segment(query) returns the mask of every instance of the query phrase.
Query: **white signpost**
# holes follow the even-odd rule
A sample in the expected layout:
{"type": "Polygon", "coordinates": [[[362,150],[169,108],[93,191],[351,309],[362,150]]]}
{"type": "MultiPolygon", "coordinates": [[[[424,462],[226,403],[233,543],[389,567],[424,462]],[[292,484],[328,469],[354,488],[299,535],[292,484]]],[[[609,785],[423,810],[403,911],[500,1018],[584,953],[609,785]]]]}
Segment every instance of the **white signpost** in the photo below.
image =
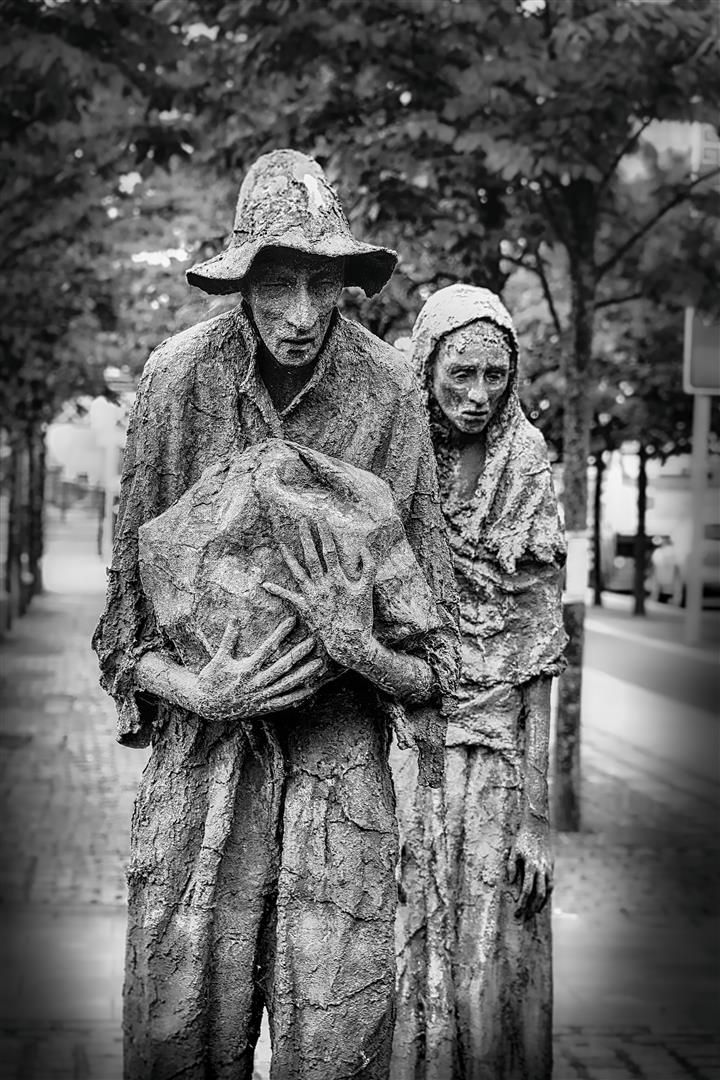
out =
{"type": "Polygon", "coordinates": [[[687,575],[685,641],[690,644],[700,641],[703,592],[702,571],[702,553],[704,534],[703,518],[707,484],[711,395],[720,394],[720,324],[707,321],[698,316],[693,308],[687,308],[685,314],[684,359],[684,390],[694,395],[692,446],[692,522],[691,543],[688,556],[687,575]]]}
{"type": "MultiPolygon", "coordinates": [[[[720,324],[701,317],[693,308],[687,307],[685,313],[683,389],[694,396],[692,447],[692,529],[687,571],[685,641],[690,644],[700,641],[703,592],[702,571],[702,552],[704,536],[704,506],[707,484],[711,395],[720,394],[720,324]]],[[[720,138],[712,125],[696,124],[693,131],[691,170],[696,176],[707,167],[712,168],[720,164],[720,138]]]]}

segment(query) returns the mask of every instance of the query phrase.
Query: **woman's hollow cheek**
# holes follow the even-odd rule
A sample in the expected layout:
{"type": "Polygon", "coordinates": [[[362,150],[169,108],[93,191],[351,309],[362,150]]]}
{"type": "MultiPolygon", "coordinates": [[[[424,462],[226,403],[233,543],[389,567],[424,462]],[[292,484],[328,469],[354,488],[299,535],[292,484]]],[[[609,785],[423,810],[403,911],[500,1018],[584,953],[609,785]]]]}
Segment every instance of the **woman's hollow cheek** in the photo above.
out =
{"type": "Polygon", "coordinates": [[[446,384],[440,388],[438,402],[442,410],[447,413],[455,413],[461,409],[465,399],[465,394],[460,390],[446,384]]]}
{"type": "Polygon", "coordinates": [[[488,395],[491,414],[495,412],[502,398],[505,388],[495,389],[488,391],[488,395]]]}

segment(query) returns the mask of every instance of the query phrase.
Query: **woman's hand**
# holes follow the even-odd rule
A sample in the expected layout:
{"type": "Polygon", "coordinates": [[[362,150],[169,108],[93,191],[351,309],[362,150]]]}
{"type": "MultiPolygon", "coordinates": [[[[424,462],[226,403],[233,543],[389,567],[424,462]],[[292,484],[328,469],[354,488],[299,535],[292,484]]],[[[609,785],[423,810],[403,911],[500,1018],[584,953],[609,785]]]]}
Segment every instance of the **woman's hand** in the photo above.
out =
{"type": "Polygon", "coordinates": [[[210,719],[224,719],[232,717],[250,717],[278,711],[297,704],[313,691],[305,685],[322,669],[323,662],[320,658],[307,659],[316,644],[314,636],[308,636],[284,653],[280,647],[296,624],[296,616],[291,616],[284,620],[259,648],[249,656],[241,660],[233,658],[239,631],[238,620],[230,620],[217,650],[214,654],[203,637],[203,641],[211,658],[197,676],[193,694],[193,709],[200,715],[210,719]]]}
{"type": "Polygon", "coordinates": [[[515,917],[528,919],[541,911],[550,896],[553,884],[553,862],[551,850],[549,822],[526,808],[507,862],[507,872],[510,883],[517,884],[519,891],[515,917]]]}
{"type": "Polygon", "coordinates": [[[317,525],[321,551],[317,547],[306,519],[300,523],[299,530],[305,563],[304,568],[283,543],[279,546],[289,570],[298,587],[296,593],[270,582],[262,583],[266,591],[291,603],[322,642],[329,656],[343,667],[357,669],[365,664],[374,647],[372,595],[376,566],[369,549],[365,547],[361,550],[358,576],[352,579],[345,572],[341,564],[334,536],[325,522],[317,525]]]}

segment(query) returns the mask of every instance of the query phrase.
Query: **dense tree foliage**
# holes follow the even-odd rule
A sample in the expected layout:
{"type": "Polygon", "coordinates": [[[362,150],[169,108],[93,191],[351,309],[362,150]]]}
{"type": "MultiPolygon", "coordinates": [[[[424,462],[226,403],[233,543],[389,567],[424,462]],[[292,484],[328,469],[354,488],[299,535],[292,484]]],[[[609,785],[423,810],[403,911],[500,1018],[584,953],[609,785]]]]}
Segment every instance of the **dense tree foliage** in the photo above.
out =
{"type": "Polygon", "coordinates": [[[115,321],[112,243],[104,201],[151,126],[148,110],[161,104],[148,97],[149,84],[142,73],[162,56],[162,41],[173,37],[129,0],[111,0],[106,4],[85,4],[75,0],[55,4],[25,0],[7,0],[0,8],[0,158],[0,234],[4,255],[0,272],[0,364],[5,392],[1,423],[12,425],[22,418],[30,423],[48,419],[69,394],[101,386],[101,373],[92,362],[96,332],[109,330],[115,321]]]}
{"type": "Polygon", "coordinates": [[[655,217],[689,195],[687,166],[656,172],[653,213],[628,227],[618,166],[654,118],[708,116],[718,98],[711,3],[657,5],[618,0],[456,2],[268,0],[229,4],[214,0],[6,0],[1,9],[5,42],[0,60],[6,181],[0,194],[1,227],[6,249],[3,363],[12,371],[52,351],[55,371],[68,370],[69,384],[86,375],[87,364],[67,370],[101,333],[130,332],[134,318],[145,324],[132,357],[176,325],[184,302],[180,272],[189,259],[222,243],[238,180],[257,152],[289,144],[316,154],[338,185],[358,229],[401,249],[402,272],[388,294],[363,310],[363,317],[388,335],[404,333],[428,290],[458,277],[499,287],[518,262],[538,276],[554,313],[563,300],[546,288],[548,253],[561,248],[567,258],[570,306],[565,355],[572,367],[590,362],[578,343],[588,331],[582,288],[590,289],[591,308],[610,299],[603,291],[610,272],[635,249],[655,217]],[[130,261],[143,249],[173,248],[187,256],[164,270],[130,261]],[[55,345],[85,327],[91,336],[59,365],[55,345]],[[137,170],[138,185],[128,190],[121,179],[137,170]],[[28,351],[30,324],[43,331],[28,351]],[[168,300],[152,306],[151,287],[168,300]],[[30,294],[35,303],[18,305],[18,296],[30,294]]]}
{"type": "Polygon", "coordinates": [[[63,3],[5,0],[0,6],[0,235],[3,257],[0,267],[0,377],[3,387],[0,415],[3,443],[3,493],[6,499],[7,559],[0,591],[9,593],[16,611],[40,583],[38,568],[42,545],[43,428],[66,399],[81,392],[97,392],[103,385],[99,337],[115,326],[115,284],[105,200],[117,183],[118,175],[137,154],[137,143],[148,126],[148,110],[152,103],[144,72],[156,62],[162,38],[172,45],[172,35],[126,0],[99,5],[70,0],[63,3]]]}

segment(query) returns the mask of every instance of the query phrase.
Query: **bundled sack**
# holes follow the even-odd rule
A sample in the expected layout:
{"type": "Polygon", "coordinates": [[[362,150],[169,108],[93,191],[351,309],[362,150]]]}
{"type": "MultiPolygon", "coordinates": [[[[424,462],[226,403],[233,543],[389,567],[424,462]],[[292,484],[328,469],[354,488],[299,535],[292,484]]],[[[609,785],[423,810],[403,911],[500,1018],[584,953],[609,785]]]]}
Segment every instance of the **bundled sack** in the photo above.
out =
{"type": "MultiPolygon", "coordinates": [[[[439,628],[441,623],[432,593],[409,545],[388,485],[374,474],[291,442],[271,438],[246,450],[235,459],[211,467],[171,508],[139,529],[139,558],[143,587],[154,608],[158,624],[174,644],[184,664],[198,672],[210,659],[202,637],[215,652],[230,619],[240,617],[237,658],[251,654],[294,609],[262,588],[262,582],[271,581],[296,592],[296,587],[278,546],[281,541],[304,563],[298,530],[299,521],[326,522],[335,537],[342,565],[352,573],[362,548],[367,545],[378,564],[373,596],[375,637],[388,646],[411,645],[414,636],[439,628]]],[[[339,669],[318,645],[317,652],[326,662],[312,681],[318,685],[339,674],[339,669]]],[[[287,641],[290,646],[307,632],[299,625],[287,641]]]]}

